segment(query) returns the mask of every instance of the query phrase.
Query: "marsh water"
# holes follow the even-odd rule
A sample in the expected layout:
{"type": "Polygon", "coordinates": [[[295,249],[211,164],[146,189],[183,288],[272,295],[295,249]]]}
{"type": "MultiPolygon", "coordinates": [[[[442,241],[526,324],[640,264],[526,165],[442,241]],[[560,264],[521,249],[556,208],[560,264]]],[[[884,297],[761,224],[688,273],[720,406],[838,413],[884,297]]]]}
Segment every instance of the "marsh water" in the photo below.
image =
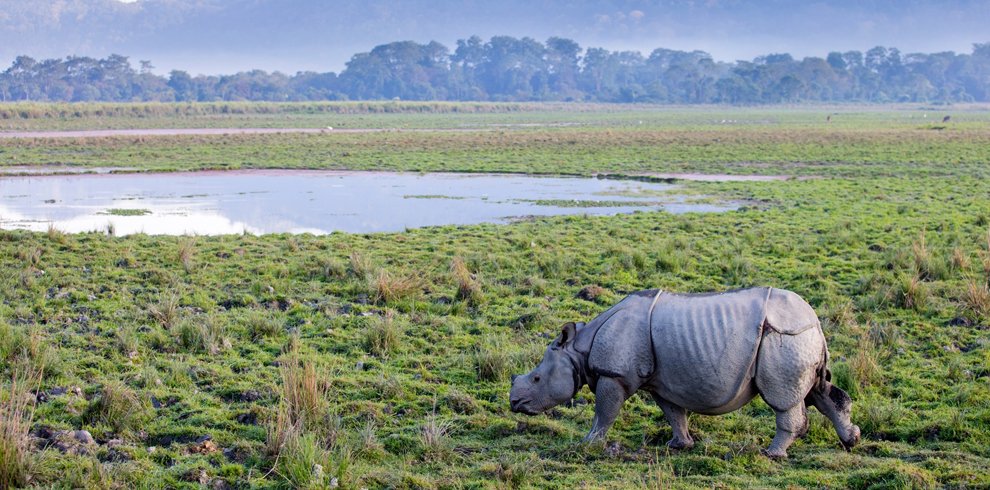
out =
{"type": "Polygon", "coordinates": [[[716,204],[691,202],[671,184],[589,178],[529,176],[508,174],[412,173],[321,171],[256,171],[212,172],[0,176],[0,228],[44,231],[51,227],[66,232],[111,231],[119,235],[138,233],[157,234],[306,233],[398,231],[425,226],[507,222],[525,217],[571,214],[601,215],[663,209],[672,213],[725,211],[738,207],[730,203],[716,204]]]}

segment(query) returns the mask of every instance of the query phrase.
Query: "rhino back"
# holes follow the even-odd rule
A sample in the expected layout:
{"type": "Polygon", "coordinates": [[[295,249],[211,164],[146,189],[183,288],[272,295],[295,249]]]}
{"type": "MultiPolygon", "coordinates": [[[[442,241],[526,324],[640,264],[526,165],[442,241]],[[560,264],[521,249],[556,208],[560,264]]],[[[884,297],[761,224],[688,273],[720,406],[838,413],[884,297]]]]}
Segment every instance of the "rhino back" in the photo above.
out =
{"type": "Polygon", "coordinates": [[[612,313],[600,326],[589,353],[588,364],[589,368],[598,375],[626,379],[633,384],[637,379],[651,376],[654,371],[654,359],[650,344],[648,321],[648,312],[650,300],[641,301],[631,298],[624,302],[625,307],[612,313]]]}
{"type": "Polygon", "coordinates": [[[813,308],[802,298],[796,293],[786,290],[773,288],[767,301],[767,315],[766,320],[768,327],[779,333],[787,335],[797,335],[807,330],[820,327],[820,322],[813,308]]]}
{"type": "Polygon", "coordinates": [[[656,376],[663,396],[697,410],[724,406],[734,400],[751,383],[754,363],[766,314],[765,310],[770,288],[753,288],[723,293],[694,295],[663,294],[653,310],[651,321],[651,330],[657,362],[656,376]]]}

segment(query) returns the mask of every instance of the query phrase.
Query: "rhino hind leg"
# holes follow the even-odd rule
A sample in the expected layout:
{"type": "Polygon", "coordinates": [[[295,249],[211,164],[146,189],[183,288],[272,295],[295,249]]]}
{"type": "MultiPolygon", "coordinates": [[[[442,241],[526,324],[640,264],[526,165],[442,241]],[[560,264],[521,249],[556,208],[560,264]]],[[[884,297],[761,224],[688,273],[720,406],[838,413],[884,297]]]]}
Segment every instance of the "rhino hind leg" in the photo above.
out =
{"type": "Polygon", "coordinates": [[[851,422],[851,399],[846,392],[826,381],[819,390],[818,386],[809,392],[808,399],[817,409],[831,421],[837,433],[844,448],[848,451],[860,441],[860,428],[851,422]]]}
{"type": "Polygon", "coordinates": [[[797,404],[786,410],[775,410],[776,416],[776,433],[769,447],[763,451],[766,456],[773,458],[787,458],[787,450],[796,438],[801,436],[807,432],[808,424],[806,413],[806,407],[802,404],[797,404]]]}
{"type": "Polygon", "coordinates": [[[689,435],[688,426],[687,412],[684,408],[666,401],[656,393],[652,393],[653,398],[657,404],[662,410],[666,419],[672,430],[673,435],[671,440],[666,443],[669,448],[679,450],[684,450],[691,449],[694,445],[694,439],[689,435]]]}

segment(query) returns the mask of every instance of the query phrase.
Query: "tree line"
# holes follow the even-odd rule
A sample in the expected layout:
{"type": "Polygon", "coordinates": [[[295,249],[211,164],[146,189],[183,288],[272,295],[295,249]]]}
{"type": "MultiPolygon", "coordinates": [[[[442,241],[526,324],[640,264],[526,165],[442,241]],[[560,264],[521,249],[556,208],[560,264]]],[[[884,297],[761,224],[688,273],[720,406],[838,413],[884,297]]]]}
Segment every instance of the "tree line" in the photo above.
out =
{"type": "Polygon", "coordinates": [[[458,41],[454,51],[439,43],[394,42],[374,47],[371,51],[354,55],[341,73],[300,72],[293,75],[255,70],[226,75],[193,75],[177,69],[165,76],[155,75],[150,61],[141,61],[136,69],[127,56],[111,55],[103,59],[74,56],[40,61],[21,55],[0,76],[0,101],[164,101],[301,101],[328,100],[573,101],[691,104],[760,104],[812,102],[990,102],[990,43],[975,43],[971,53],[901,53],[898,49],[879,46],[866,51],[829,52],[827,56],[796,59],[788,54],[768,54],[749,61],[719,62],[703,51],[682,51],[659,48],[646,55],[636,51],[612,51],[602,48],[583,49],[574,40],[553,37],[544,42],[525,37],[494,36],[487,41],[476,36],[458,41]]]}

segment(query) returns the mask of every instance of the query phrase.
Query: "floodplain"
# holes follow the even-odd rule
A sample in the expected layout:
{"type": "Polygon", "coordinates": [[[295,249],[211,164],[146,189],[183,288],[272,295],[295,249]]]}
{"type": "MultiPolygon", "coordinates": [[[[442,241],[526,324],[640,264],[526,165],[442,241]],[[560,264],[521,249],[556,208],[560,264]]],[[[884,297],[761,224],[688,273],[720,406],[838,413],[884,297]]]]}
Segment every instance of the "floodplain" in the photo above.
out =
{"type": "Polygon", "coordinates": [[[0,138],[0,164],[5,170],[125,168],[125,172],[272,169],[519,173],[671,179],[673,174],[776,176],[771,180],[675,180],[680,192],[714,202],[745,202],[739,209],[716,213],[650,211],[610,216],[531,217],[506,224],[445,225],[389,233],[158,235],[0,229],[0,419],[0,484],[103,488],[755,488],[974,488],[990,486],[990,109],[984,106],[806,106],[761,108],[503,104],[383,103],[222,105],[13,105],[0,114],[0,131],[168,128],[333,127],[315,133],[0,138]],[[591,421],[593,394],[583,389],[572,404],[532,418],[508,412],[509,375],[530,370],[563,321],[587,321],[633,290],[656,288],[689,292],[773,285],[797,291],[816,308],[831,351],[833,382],[850,393],[864,442],[845,453],[824,417],[811,409],[809,435],[795,443],[784,462],[759,454],[773,436],[774,412],[760,400],[724,417],[690,416],[695,448],[675,453],[663,446],[672,434],[655,404],[643,395],[630,398],[605,444],[579,444],[591,421]]]}

